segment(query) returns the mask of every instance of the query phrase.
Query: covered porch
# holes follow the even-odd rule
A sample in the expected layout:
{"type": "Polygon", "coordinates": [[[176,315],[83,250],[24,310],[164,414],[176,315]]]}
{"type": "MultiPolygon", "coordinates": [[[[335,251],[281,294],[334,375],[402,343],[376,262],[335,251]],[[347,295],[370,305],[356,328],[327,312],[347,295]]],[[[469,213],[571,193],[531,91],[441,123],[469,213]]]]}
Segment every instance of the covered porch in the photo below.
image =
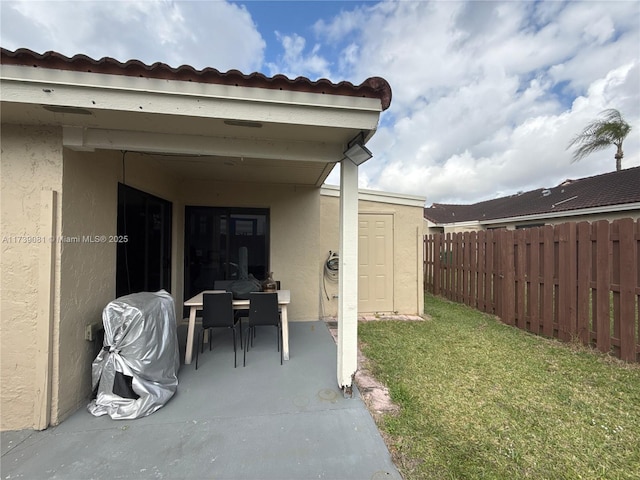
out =
{"type": "MultiPolygon", "coordinates": [[[[213,337],[213,351],[206,348],[197,371],[193,365],[180,367],[178,392],[166,405],[150,416],[130,421],[115,421],[107,417],[93,417],[83,407],[60,425],[41,432],[29,430],[2,433],[2,472],[6,478],[120,478],[124,479],[173,478],[193,479],[222,478],[268,480],[325,478],[330,479],[400,479],[381,436],[357,391],[352,399],[345,399],[335,382],[336,346],[323,321],[295,323],[291,325],[291,360],[280,365],[273,331],[260,331],[247,358],[247,367],[234,368],[231,332],[217,331],[213,337]]],[[[186,338],[183,330],[178,337],[186,338]]]]}
{"type": "MultiPolygon", "coordinates": [[[[11,52],[2,49],[2,228],[12,238],[41,240],[33,243],[17,242],[3,249],[2,270],[11,272],[11,281],[3,284],[3,363],[19,365],[13,371],[3,370],[3,383],[12,387],[3,391],[3,429],[28,428],[43,429],[57,424],[83,406],[90,391],[90,367],[95,349],[86,339],[87,327],[100,322],[103,307],[118,295],[121,195],[122,185],[166,202],[170,227],[159,241],[169,245],[168,256],[157,256],[166,286],[175,300],[177,319],[184,318],[183,302],[192,295],[185,291],[188,207],[259,209],[269,215],[267,266],[291,293],[290,323],[321,318],[321,279],[326,253],[327,234],[321,230],[320,188],[336,163],[341,165],[339,213],[333,224],[337,234],[329,249],[339,251],[338,342],[334,357],[334,386],[349,394],[357,364],[358,240],[358,164],[369,158],[356,155],[375,132],[381,112],[390,106],[391,90],[385,79],[371,78],[359,85],[264,76],[182,66],[176,69],[163,64],[146,65],[134,60],[123,64],[111,58],[96,60],[80,55],[68,58],[51,51],[42,55],[26,50],[11,52]],[[20,297],[20,302],[4,301],[20,297]]],[[[132,222],[144,222],[156,218],[143,214],[132,222]]]]}

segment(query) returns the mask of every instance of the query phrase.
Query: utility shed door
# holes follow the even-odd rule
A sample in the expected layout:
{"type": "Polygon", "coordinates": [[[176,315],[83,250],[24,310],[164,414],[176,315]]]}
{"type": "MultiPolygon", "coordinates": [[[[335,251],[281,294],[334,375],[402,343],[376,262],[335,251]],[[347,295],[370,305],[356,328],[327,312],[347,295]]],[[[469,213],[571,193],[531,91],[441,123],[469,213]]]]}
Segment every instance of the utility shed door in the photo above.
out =
{"type": "Polygon", "coordinates": [[[393,311],[394,302],[393,295],[393,286],[394,282],[393,275],[393,214],[359,214],[359,281],[358,288],[359,296],[358,309],[359,313],[389,312],[393,311]]]}

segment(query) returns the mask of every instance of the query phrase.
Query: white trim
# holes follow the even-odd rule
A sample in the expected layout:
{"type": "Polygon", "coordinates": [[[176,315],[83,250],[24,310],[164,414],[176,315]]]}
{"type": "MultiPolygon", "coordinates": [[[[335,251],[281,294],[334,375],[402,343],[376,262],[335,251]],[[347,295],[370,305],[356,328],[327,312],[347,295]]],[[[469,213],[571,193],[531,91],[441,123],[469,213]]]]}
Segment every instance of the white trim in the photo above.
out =
{"type": "Polygon", "coordinates": [[[481,223],[477,221],[466,221],[464,222],[455,222],[439,224],[437,223],[433,223],[433,227],[468,227],[479,228],[481,225],[481,223]]]}
{"type": "Polygon", "coordinates": [[[510,217],[499,219],[495,219],[483,221],[479,221],[479,223],[489,225],[501,223],[506,223],[522,221],[537,220],[566,217],[587,215],[600,214],[615,213],[623,211],[640,210],[640,201],[627,204],[623,204],[595,207],[581,209],[560,211],[558,212],[547,212],[539,214],[510,217]]]}
{"type": "MultiPolygon", "coordinates": [[[[426,197],[397,193],[360,189],[358,188],[359,200],[371,201],[372,202],[392,204],[419,207],[424,208],[426,197]]],[[[324,184],[321,189],[321,195],[336,197],[340,197],[340,190],[338,186],[324,184]]]]}
{"type": "MultiPolygon", "coordinates": [[[[33,428],[37,430],[44,430],[49,426],[51,419],[53,364],[53,337],[54,315],[54,299],[56,291],[55,278],[55,242],[45,241],[40,244],[38,259],[38,287],[37,320],[35,344],[37,348],[35,359],[34,391],[33,428]]],[[[40,213],[40,231],[44,239],[52,239],[56,233],[56,211],[58,199],[56,191],[42,189],[40,197],[41,202],[40,213]]]]}
{"type": "Polygon", "coordinates": [[[425,217],[425,220],[430,223],[434,227],[479,227],[483,225],[492,225],[497,224],[549,219],[587,215],[616,213],[626,211],[640,210],[640,202],[633,202],[633,203],[604,206],[572,210],[567,210],[556,212],[546,212],[539,214],[518,216],[487,220],[473,220],[462,222],[436,223],[425,217]]]}
{"type": "Polygon", "coordinates": [[[342,146],[323,142],[274,141],[267,139],[253,139],[249,141],[239,138],[143,132],[64,126],[63,131],[63,146],[78,151],[93,151],[97,149],[135,151],[140,152],[207,156],[232,156],[282,160],[333,163],[341,156],[342,146]]]}
{"type": "MultiPolygon", "coordinates": [[[[361,115],[366,124],[360,127],[365,130],[376,129],[377,123],[370,125],[371,112],[379,115],[382,108],[380,99],[340,95],[312,93],[273,89],[147,78],[7,65],[3,65],[0,73],[2,78],[2,101],[82,107],[86,108],[131,111],[140,111],[140,106],[146,113],[186,114],[211,118],[253,119],[257,121],[291,123],[291,108],[321,110],[326,111],[323,115],[336,119],[321,123],[337,127],[341,126],[346,110],[351,114],[361,115]],[[250,104],[242,115],[228,113],[229,108],[237,108],[238,104],[250,104]],[[213,110],[206,107],[212,103],[217,107],[213,110]],[[288,113],[280,114],[281,109],[288,113]],[[130,97],[135,94],[135,100],[130,97]]],[[[295,123],[301,123],[296,115],[295,123]]]]}
{"type": "Polygon", "coordinates": [[[340,181],[341,179],[340,194],[339,270],[338,293],[338,326],[337,349],[337,377],[338,385],[343,389],[346,396],[351,390],[353,378],[357,369],[357,336],[358,296],[358,233],[359,229],[358,214],[358,167],[350,161],[346,160],[341,163],[340,181]]]}

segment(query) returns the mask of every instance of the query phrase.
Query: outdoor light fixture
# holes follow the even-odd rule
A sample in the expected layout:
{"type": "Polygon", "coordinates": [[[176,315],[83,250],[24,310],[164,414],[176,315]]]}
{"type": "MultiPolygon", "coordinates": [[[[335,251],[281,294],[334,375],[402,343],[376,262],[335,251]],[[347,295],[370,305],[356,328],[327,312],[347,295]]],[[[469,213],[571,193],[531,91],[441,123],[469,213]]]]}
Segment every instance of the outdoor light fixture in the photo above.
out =
{"type": "Polygon", "coordinates": [[[354,164],[358,166],[362,164],[368,160],[373,156],[372,152],[367,149],[363,144],[364,142],[364,136],[362,131],[354,139],[349,142],[347,150],[344,153],[345,156],[351,160],[354,164]]]}

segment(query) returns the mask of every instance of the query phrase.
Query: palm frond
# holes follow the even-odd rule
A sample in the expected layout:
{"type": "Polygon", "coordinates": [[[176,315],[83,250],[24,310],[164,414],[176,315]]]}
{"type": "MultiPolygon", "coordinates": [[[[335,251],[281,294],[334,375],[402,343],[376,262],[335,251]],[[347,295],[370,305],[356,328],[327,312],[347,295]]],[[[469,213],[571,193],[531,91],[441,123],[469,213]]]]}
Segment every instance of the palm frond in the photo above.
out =
{"type": "Polygon", "coordinates": [[[594,152],[604,149],[611,145],[614,145],[621,149],[622,143],[632,128],[622,117],[619,111],[615,109],[609,109],[601,112],[601,118],[591,122],[578,134],[571,140],[566,148],[577,147],[573,154],[572,163],[580,160],[594,152]]]}

